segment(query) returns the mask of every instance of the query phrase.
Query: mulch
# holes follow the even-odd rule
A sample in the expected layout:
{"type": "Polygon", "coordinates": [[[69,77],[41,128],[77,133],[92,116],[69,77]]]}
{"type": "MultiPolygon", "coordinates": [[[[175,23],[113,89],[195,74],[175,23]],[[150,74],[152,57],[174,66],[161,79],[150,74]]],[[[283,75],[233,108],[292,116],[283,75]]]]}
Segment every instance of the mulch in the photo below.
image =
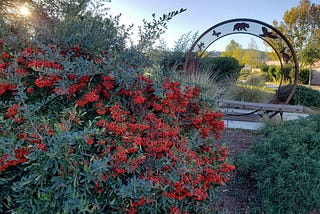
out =
{"type": "MultiPolygon", "coordinates": [[[[213,209],[219,213],[227,213],[231,214],[246,213],[250,213],[250,200],[255,198],[250,191],[250,186],[245,185],[235,181],[237,174],[237,169],[232,174],[230,182],[225,185],[218,188],[219,194],[219,201],[214,205],[213,209]],[[250,194],[249,198],[247,194],[250,194]]],[[[249,149],[250,145],[255,141],[257,131],[253,130],[231,129],[226,129],[223,133],[221,143],[229,147],[229,156],[232,161],[235,156],[249,149]]]]}

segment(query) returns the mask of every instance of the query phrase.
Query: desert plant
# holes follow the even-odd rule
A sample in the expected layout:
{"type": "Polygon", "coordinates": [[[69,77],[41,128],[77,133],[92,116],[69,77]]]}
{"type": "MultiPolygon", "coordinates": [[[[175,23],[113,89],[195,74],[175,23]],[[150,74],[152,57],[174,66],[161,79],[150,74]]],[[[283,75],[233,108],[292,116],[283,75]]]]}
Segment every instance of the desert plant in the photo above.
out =
{"type": "Polygon", "coordinates": [[[77,46],[61,50],[51,47],[45,50],[29,48],[16,52],[8,52],[9,47],[0,39],[0,182],[1,186],[0,199],[0,213],[43,213],[47,212],[66,213],[176,213],[184,212],[199,213],[210,213],[209,207],[215,187],[229,181],[229,172],[235,168],[227,160],[228,155],[226,146],[215,146],[216,140],[220,138],[224,125],[221,113],[209,108],[198,99],[200,91],[199,87],[181,87],[181,83],[165,80],[160,86],[153,80],[142,75],[144,69],[140,66],[122,63],[118,63],[118,56],[111,53],[107,56],[87,53],[77,46]]]}
{"type": "Polygon", "coordinates": [[[318,213],[320,210],[320,200],[319,196],[320,188],[320,161],[319,156],[320,148],[319,143],[320,139],[319,124],[319,116],[310,116],[310,117],[289,122],[273,123],[267,123],[265,128],[259,131],[257,142],[253,143],[250,149],[246,152],[237,157],[236,164],[239,171],[239,176],[238,180],[249,182],[253,186],[259,201],[255,206],[263,208],[261,212],[268,213],[318,213]]]}

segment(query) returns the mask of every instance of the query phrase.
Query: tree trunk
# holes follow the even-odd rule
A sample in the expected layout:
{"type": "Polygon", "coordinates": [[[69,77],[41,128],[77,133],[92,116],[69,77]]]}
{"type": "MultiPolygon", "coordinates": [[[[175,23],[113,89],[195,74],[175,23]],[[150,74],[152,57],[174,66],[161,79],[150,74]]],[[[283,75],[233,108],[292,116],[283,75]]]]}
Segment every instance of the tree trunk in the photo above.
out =
{"type": "Polygon", "coordinates": [[[312,73],[312,67],[310,64],[309,71],[309,82],[308,80],[309,87],[311,87],[312,73]]]}

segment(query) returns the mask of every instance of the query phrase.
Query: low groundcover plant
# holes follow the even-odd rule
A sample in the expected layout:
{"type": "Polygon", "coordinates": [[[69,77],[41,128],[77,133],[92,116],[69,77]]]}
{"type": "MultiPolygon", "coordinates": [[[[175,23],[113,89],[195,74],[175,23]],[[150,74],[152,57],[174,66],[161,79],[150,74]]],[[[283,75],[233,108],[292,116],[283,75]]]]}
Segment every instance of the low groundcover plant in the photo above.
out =
{"type": "Polygon", "coordinates": [[[215,188],[229,180],[229,174],[234,168],[227,160],[228,148],[215,145],[215,141],[219,139],[224,128],[222,113],[209,109],[198,97],[200,92],[198,87],[181,87],[179,82],[165,81],[160,86],[153,80],[142,75],[135,75],[140,68],[115,62],[117,57],[107,52],[99,56],[83,53],[78,46],[62,50],[54,46],[44,50],[27,47],[17,53],[11,52],[4,42],[0,40],[0,186],[0,212],[31,213],[53,212],[58,213],[200,213],[209,212],[210,195],[215,188]]]}

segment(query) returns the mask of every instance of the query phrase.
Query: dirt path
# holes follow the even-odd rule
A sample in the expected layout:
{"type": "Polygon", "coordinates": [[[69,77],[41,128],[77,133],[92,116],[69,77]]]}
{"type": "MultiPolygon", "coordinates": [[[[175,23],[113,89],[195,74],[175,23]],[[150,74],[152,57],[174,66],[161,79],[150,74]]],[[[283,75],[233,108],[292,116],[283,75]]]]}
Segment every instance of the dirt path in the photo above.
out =
{"type": "MultiPolygon", "coordinates": [[[[220,213],[236,214],[241,213],[248,213],[248,205],[249,201],[244,195],[248,194],[248,190],[250,187],[239,184],[233,180],[236,179],[236,175],[237,171],[236,170],[232,176],[230,183],[225,186],[220,187],[219,190],[220,195],[219,200],[215,208],[220,213]]],[[[249,148],[250,144],[253,143],[256,137],[256,131],[251,130],[231,129],[226,129],[223,134],[222,143],[229,146],[229,150],[230,158],[232,159],[238,154],[245,151],[249,148]]]]}

